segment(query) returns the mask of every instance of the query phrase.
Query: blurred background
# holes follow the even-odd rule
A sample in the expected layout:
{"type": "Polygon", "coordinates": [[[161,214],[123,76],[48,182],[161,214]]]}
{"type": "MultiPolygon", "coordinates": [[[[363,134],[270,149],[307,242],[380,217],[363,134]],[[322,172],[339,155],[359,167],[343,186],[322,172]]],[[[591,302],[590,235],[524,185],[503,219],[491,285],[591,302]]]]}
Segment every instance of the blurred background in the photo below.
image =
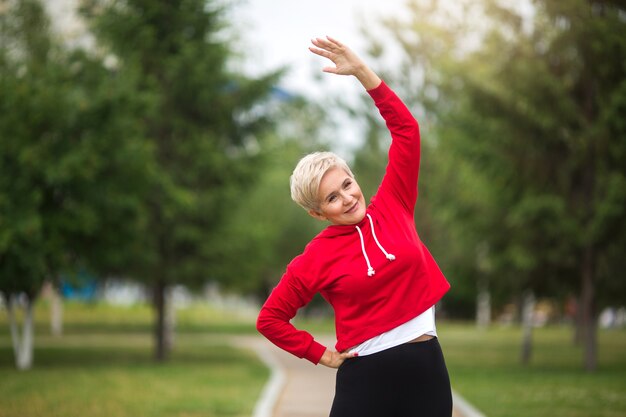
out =
{"type": "MultiPolygon", "coordinates": [[[[260,305],[279,280],[286,265],[323,226],[291,201],[287,179],[301,155],[327,148],[348,159],[367,197],[373,194],[383,173],[390,138],[378,114],[355,80],[321,73],[326,63],[306,50],[312,37],[331,35],[352,47],[402,97],[420,122],[423,137],[420,194],[415,219],[418,231],[453,286],[438,307],[438,326],[454,388],[487,416],[626,416],[626,6],[619,0],[436,1],[416,0],[299,2],[283,0],[0,0],[0,416],[250,416],[270,372],[252,351],[233,347],[233,337],[257,337],[253,324],[260,305]]],[[[320,335],[333,335],[332,310],[317,298],[298,315],[298,326],[320,335]]]]}

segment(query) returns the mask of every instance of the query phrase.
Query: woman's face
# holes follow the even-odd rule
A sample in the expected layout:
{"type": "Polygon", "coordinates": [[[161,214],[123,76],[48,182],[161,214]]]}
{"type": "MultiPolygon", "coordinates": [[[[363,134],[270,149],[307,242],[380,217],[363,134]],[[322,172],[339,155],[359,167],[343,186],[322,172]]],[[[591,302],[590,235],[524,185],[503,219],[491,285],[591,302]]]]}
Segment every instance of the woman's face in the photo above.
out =
{"type": "Polygon", "coordinates": [[[321,220],[327,220],[331,223],[337,225],[350,225],[358,223],[365,217],[366,209],[364,197],[358,184],[354,178],[353,178],[341,168],[335,167],[328,170],[324,175],[321,180],[318,192],[318,196],[320,203],[320,211],[309,210],[309,214],[321,220]]]}

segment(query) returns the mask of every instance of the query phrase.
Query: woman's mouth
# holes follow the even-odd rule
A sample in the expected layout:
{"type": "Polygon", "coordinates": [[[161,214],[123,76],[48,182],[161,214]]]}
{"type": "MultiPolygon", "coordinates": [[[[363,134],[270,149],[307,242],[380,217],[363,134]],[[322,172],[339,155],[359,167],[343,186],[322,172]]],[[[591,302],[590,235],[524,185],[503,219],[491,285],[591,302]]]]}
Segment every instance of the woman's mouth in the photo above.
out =
{"type": "Polygon", "coordinates": [[[350,209],[345,212],[347,214],[352,214],[357,211],[358,205],[358,200],[350,209]]]}

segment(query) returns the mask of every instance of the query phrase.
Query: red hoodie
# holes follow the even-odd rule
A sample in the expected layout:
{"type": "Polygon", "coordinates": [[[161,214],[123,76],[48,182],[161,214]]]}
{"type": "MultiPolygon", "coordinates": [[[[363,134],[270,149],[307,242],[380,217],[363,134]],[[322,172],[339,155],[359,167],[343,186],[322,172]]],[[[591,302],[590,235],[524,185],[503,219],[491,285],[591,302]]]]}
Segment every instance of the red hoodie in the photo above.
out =
{"type": "Polygon", "coordinates": [[[264,304],[257,319],[257,330],[279,347],[297,356],[317,364],[326,349],[307,332],[295,328],[290,322],[299,308],[305,306],[318,291],[334,308],[337,343],[335,349],[340,352],[396,327],[421,314],[440,300],[450,286],[416,231],[413,214],[416,201],[420,153],[420,139],[418,123],[395,93],[383,82],[380,86],[368,91],[383,117],[392,136],[388,164],[382,183],[367,209],[365,218],[357,225],[330,225],[316,236],[306,247],[303,253],[292,260],[281,279],[264,304]]]}

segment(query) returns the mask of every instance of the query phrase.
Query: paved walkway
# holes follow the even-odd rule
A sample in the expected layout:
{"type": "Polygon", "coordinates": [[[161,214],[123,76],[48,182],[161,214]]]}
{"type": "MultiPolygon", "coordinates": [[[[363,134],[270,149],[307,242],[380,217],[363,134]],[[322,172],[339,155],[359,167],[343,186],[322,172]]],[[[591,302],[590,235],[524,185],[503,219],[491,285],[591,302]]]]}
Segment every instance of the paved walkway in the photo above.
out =
{"type": "MultiPolygon", "coordinates": [[[[253,417],[327,417],[333,400],[336,371],[322,366],[315,366],[306,360],[300,359],[276,347],[264,339],[260,338],[238,340],[255,349],[261,358],[273,369],[273,373],[255,410],[253,417]]],[[[455,394],[454,403],[453,417],[484,417],[462,399],[455,394]]],[[[328,340],[321,339],[320,342],[330,346],[334,346],[334,340],[328,338],[328,340]]]]}
{"type": "MultiPolygon", "coordinates": [[[[277,360],[285,375],[285,383],[282,391],[278,398],[271,417],[327,417],[333,401],[336,371],[327,367],[312,365],[309,361],[300,359],[272,345],[270,350],[277,360]]],[[[334,340],[319,340],[324,344],[330,346],[334,345],[334,340]]]]}

